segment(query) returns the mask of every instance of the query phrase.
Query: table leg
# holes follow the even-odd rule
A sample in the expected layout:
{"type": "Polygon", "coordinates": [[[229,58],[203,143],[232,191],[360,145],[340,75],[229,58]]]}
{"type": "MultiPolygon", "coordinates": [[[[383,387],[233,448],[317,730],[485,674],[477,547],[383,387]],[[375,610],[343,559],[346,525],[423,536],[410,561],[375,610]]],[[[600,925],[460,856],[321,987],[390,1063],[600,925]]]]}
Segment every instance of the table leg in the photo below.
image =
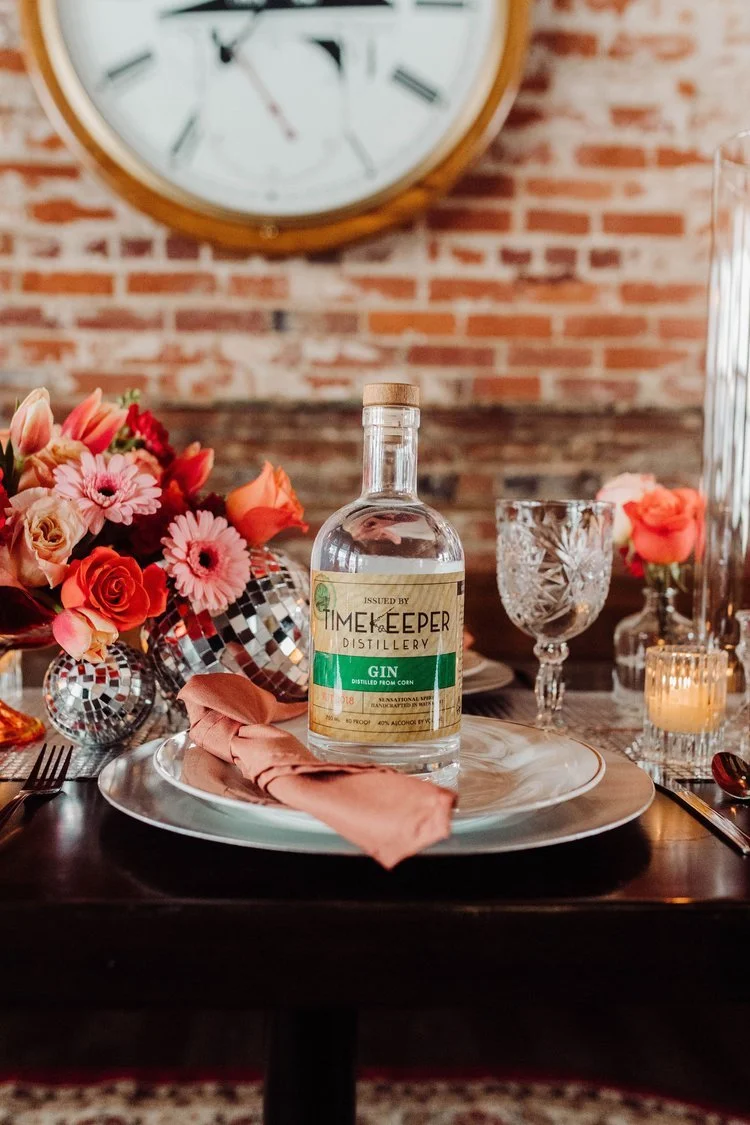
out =
{"type": "Polygon", "coordinates": [[[267,1027],[263,1125],[354,1125],[356,1108],[356,1054],[357,1020],[356,1011],[348,1009],[281,1009],[269,1014],[267,1027]]]}

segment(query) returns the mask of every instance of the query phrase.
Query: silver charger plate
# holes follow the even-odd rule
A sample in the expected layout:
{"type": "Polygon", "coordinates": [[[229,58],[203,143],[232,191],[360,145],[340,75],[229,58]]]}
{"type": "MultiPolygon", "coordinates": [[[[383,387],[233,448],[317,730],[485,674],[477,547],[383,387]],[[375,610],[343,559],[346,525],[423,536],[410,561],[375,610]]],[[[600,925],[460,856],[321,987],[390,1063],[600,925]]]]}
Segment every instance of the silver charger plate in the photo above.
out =
{"type": "MultiPolygon", "coordinates": [[[[605,774],[605,762],[596,750],[567,735],[545,732],[533,727],[491,718],[463,716],[461,738],[461,764],[458,781],[458,806],[454,816],[454,831],[471,831],[489,821],[532,812],[576,798],[598,784],[605,774]]],[[[208,789],[189,776],[190,754],[206,754],[192,748],[187,731],[164,739],[154,753],[154,766],[164,781],[200,800],[231,809],[236,813],[282,826],[335,834],[332,828],[308,814],[268,801],[260,803],[243,799],[243,792],[258,797],[234,765],[212,759],[210,784],[222,790],[208,789]]],[[[305,744],[307,736],[307,717],[303,716],[278,725],[305,744]]]]}
{"type": "Polygon", "coordinates": [[[480,664],[471,669],[464,669],[462,689],[462,696],[470,696],[499,690],[510,685],[515,678],[513,670],[507,665],[501,662],[483,658],[480,664]]]}
{"type": "MultiPolygon", "coordinates": [[[[340,856],[362,855],[359,849],[336,834],[318,833],[248,818],[244,813],[208,804],[174,788],[160,777],[153,764],[153,755],[159,743],[158,739],[130,751],[108,764],[99,776],[99,787],[105,799],[117,810],[144,823],[182,835],[237,846],[294,853],[340,856]]],[[[647,774],[620,754],[605,750],[606,774],[598,786],[572,801],[526,816],[497,821],[471,832],[457,832],[421,853],[431,856],[450,856],[513,852],[544,847],[597,835],[632,821],[648,809],[654,797],[654,786],[647,774]]]]}

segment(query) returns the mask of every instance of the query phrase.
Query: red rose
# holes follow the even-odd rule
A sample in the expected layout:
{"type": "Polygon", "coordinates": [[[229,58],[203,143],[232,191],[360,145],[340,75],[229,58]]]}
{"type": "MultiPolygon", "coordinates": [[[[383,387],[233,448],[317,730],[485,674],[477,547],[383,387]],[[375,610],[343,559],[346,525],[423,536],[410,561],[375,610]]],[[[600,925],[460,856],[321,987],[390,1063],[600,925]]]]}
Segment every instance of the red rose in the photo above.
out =
{"type": "Polygon", "coordinates": [[[200,442],[192,442],[184,451],[171,462],[165,474],[164,480],[165,484],[176,483],[187,498],[192,498],[197,494],[206,482],[213,468],[214,462],[214,451],[211,447],[203,448],[200,442]]]}
{"type": "Polygon", "coordinates": [[[154,563],[142,570],[136,561],[107,547],[96,547],[87,558],[73,562],[61,590],[61,600],[66,609],[86,608],[94,611],[110,621],[120,633],[142,624],[146,617],[162,614],[166,606],[166,578],[162,569],[154,563]]]}
{"type": "Polygon", "coordinates": [[[694,489],[679,489],[671,490],[658,486],[645,493],[640,500],[624,504],[624,510],[632,525],[632,542],[634,550],[645,562],[655,565],[671,565],[685,562],[696,546],[702,521],[703,506],[699,495],[694,489]]]}

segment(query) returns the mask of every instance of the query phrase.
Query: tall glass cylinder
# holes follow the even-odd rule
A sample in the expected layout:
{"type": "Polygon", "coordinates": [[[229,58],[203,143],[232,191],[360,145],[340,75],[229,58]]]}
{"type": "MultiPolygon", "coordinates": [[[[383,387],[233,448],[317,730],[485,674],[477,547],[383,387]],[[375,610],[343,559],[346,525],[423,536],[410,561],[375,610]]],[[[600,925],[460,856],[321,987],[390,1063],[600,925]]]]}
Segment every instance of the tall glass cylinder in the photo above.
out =
{"type": "Polygon", "coordinates": [[[710,282],[709,325],[707,355],[702,489],[706,502],[706,537],[696,576],[696,621],[701,641],[727,650],[732,667],[741,671],[733,653],[740,635],[734,616],[750,593],[745,584],[750,561],[750,131],[730,139],[717,150],[714,169],[713,214],[713,244],[710,282]]]}

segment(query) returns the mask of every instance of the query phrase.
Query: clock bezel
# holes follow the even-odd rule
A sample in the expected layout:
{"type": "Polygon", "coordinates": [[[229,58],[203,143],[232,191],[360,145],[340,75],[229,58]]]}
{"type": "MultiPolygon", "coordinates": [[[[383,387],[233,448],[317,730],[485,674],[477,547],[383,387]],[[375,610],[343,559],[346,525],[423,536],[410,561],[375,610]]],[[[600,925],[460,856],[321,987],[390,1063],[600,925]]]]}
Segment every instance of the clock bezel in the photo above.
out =
{"type": "Polygon", "coordinates": [[[531,0],[493,0],[507,15],[505,43],[499,41],[493,75],[477,108],[470,105],[429,156],[399,181],[360,201],[326,212],[279,217],[223,208],[185,190],[158,173],[127,146],[91,102],[68,55],[57,15],[57,0],[20,0],[22,28],[33,82],[52,123],[81,160],[135,207],[178,231],[228,247],[273,257],[327,251],[405,224],[446,193],[470,164],[479,156],[507,116],[520,83],[526,51],[531,0]],[[109,134],[109,148],[96,134],[109,134]]]}

